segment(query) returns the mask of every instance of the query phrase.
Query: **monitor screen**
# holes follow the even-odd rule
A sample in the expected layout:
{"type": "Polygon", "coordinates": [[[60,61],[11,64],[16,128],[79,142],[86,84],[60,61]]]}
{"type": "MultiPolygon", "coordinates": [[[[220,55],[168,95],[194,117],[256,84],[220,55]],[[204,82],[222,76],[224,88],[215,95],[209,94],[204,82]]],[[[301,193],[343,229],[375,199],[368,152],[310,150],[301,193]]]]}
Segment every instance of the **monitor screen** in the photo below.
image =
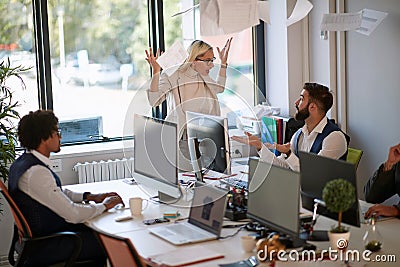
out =
{"type": "Polygon", "coordinates": [[[134,177],[137,182],[159,191],[164,199],[162,201],[168,202],[168,196],[175,199],[180,197],[180,193],[178,183],[177,154],[177,125],[173,123],[140,115],[135,114],[134,119],[134,177]],[[168,195],[164,197],[163,194],[168,195]]]}
{"type": "MultiPolygon", "coordinates": [[[[342,160],[337,160],[317,155],[317,154],[299,151],[301,182],[301,191],[302,207],[310,211],[313,211],[314,203],[314,199],[322,200],[322,192],[327,182],[339,178],[345,179],[353,185],[356,191],[355,198],[355,202],[349,210],[343,213],[342,222],[355,226],[360,227],[360,223],[359,204],[357,194],[356,169],[354,165],[342,160]]],[[[319,206],[318,209],[318,214],[326,216],[335,220],[337,220],[337,213],[329,212],[326,208],[319,206]]]]}
{"type": "Polygon", "coordinates": [[[300,174],[289,169],[282,168],[250,157],[249,162],[249,178],[252,182],[249,184],[247,210],[247,216],[274,230],[297,239],[299,235],[300,181],[300,174]]]}
{"type": "MultiPolygon", "coordinates": [[[[200,154],[200,161],[203,168],[210,169],[222,173],[230,174],[231,169],[228,128],[227,119],[222,117],[186,111],[187,133],[188,139],[197,138],[200,154]]],[[[188,149],[191,154],[197,154],[193,149],[188,149]]]]}

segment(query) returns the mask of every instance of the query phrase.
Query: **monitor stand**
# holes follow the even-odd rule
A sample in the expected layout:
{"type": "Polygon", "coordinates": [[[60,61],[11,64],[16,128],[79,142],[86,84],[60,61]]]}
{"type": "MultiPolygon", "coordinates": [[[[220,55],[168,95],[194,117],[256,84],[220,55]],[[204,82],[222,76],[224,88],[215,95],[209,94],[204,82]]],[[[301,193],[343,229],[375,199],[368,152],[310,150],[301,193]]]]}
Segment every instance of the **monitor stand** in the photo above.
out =
{"type": "Polygon", "coordinates": [[[176,198],[161,192],[158,192],[158,199],[160,203],[169,204],[175,203],[179,200],[176,198]]]}
{"type": "Polygon", "coordinates": [[[304,240],[311,241],[329,241],[328,232],[324,230],[316,230],[311,233],[311,236],[309,232],[304,232],[300,234],[300,238],[304,240]]]}

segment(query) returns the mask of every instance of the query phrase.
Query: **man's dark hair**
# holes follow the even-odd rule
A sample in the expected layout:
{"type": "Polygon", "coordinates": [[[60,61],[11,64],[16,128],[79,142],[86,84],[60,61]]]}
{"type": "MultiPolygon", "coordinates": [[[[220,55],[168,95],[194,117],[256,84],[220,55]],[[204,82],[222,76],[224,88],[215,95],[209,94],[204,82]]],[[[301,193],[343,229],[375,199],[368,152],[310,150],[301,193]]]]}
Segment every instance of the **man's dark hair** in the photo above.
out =
{"type": "Polygon", "coordinates": [[[317,83],[305,83],[304,87],[302,88],[304,89],[308,92],[309,96],[309,102],[312,102],[318,105],[318,107],[324,111],[325,113],[332,107],[333,103],[333,96],[328,87],[322,85],[317,83]]]}
{"type": "Polygon", "coordinates": [[[42,140],[47,140],[51,136],[54,131],[57,131],[58,127],[58,119],[51,110],[38,110],[34,112],[30,111],[28,115],[23,116],[19,123],[18,128],[18,134],[19,140],[22,146],[28,149],[37,149],[40,144],[42,140]]]}

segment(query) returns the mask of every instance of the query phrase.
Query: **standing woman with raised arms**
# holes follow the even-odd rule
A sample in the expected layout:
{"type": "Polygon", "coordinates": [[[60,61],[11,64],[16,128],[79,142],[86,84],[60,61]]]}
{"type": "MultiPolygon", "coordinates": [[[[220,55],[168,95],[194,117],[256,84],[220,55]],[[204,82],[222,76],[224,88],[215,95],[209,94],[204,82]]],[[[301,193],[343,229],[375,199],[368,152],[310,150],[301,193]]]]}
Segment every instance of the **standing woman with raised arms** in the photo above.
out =
{"type": "Polygon", "coordinates": [[[201,40],[196,40],[192,42],[188,49],[188,57],[178,69],[174,73],[169,76],[165,73],[161,73],[161,67],[156,61],[160,54],[159,50],[154,54],[151,47],[146,52],[146,60],[152,68],[153,75],[148,91],[148,99],[151,106],[157,106],[167,99],[167,115],[166,120],[174,122],[178,124],[178,132],[180,152],[180,162],[179,166],[181,170],[191,169],[189,156],[187,147],[186,126],[186,111],[189,111],[220,116],[220,106],[218,101],[217,94],[224,92],[226,79],[227,60],[232,38],[229,38],[222,49],[217,46],[218,55],[221,63],[218,76],[215,82],[209,75],[210,70],[214,67],[214,60],[216,59],[214,55],[213,47],[201,40]]]}

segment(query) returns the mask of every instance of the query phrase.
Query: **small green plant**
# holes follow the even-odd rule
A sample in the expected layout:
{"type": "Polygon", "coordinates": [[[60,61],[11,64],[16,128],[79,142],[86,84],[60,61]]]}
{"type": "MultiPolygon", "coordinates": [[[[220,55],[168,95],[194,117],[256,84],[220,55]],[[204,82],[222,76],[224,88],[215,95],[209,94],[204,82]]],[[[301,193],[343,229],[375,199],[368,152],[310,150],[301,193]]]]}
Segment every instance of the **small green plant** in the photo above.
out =
{"type": "Polygon", "coordinates": [[[26,88],[25,84],[20,74],[29,70],[31,68],[27,68],[20,66],[11,66],[9,58],[0,62],[0,176],[5,182],[8,176],[9,166],[15,159],[16,154],[15,151],[15,145],[17,141],[17,134],[14,122],[20,118],[18,111],[15,109],[19,106],[18,101],[13,100],[13,90],[5,83],[9,78],[14,77],[18,78],[21,82],[22,89],[26,88]]]}
{"type": "Polygon", "coordinates": [[[338,213],[338,226],[332,229],[331,232],[339,233],[343,233],[349,230],[341,226],[343,212],[347,211],[354,203],[356,198],[355,193],[355,189],[353,185],[349,182],[341,178],[339,178],[328,182],[323,189],[322,196],[328,210],[332,212],[338,213]]]}

